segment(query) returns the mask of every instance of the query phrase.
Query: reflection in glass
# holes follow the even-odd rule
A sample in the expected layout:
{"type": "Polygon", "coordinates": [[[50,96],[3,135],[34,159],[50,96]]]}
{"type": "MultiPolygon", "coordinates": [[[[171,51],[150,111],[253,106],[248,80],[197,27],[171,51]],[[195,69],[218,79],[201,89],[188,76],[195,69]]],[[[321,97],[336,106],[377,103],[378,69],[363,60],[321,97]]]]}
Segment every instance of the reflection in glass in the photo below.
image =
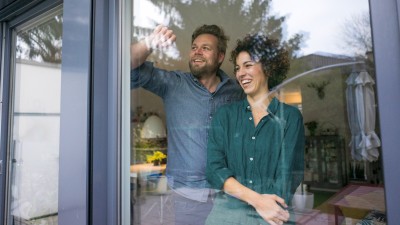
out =
{"type": "Polygon", "coordinates": [[[7,224],[39,224],[48,225],[58,224],[57,218],[58,206],[58,181],[59,159],[60,111],[61,77],[62,13],[58,10],[34,21],[17,31],[15,37],[15,52],[13,78],[13,89],[12,102],[13,106],[12,117],[12,133],[10,142],[11,150],[11,171],[9,191],[8,216],[7,224]]]}
{"type": "MultiPolygon", "coordinates": [[[[169,49],[154,51],[148,59],[158,67],[169,70],[188,70],[187,63],[192,31],[201,24],[217,24],[222,26],[230,37],[227,51],[228,55],[238,39],[242,38],[247,33],[262,32],[280,40],[291,52],[291,68],[284,84],[275,89],[281,101],[299,108],[303,115],[307,137],[305,149],[304,188],[298,189],[313,193],[313,206],[297,214],[296,220],[304,223],[317,220],[322,224],[333,224],[336,219],[354,223],[364,220],[367,215],[384,214],[384,183],[382,169],[379,122],[375,119],[380,110],[376,102],[371,101],[363,106],[365,113],[353,112],[357,105],[354,100],[363,93],[371,100],[375,98],[374,82],[376,77],[374,66],[368,0],[346,1],[342,0],[322,1],[261,0],[255,1],[238,0],[230,1],[178,1],[134,0],[133,5],[132,26],[132,42],[136,42],[149,34],[158,23],[169,26],[177,36],[176,45],[169,49]],[[370,79],[367,91],[349,92],[348,81],[352,74],[358,75],[367,72],[370,79]],[[360,128],[367,125],[357,122],[361,120],[363,114],[375,111],[368,121],[376,121],[367,127],[373,131],[354,132],[354,123],[360,128]],[[363,153],[371,153],[373,157],[362,157],[363,153]],[[374,205],[381,206],[376,214],[374,205]],[[335,194],[339,197],[331,198],[335,194]]],[[[155,113],[165,122],[165,116],[162,99],[142,89],[131,90],[132,137],[131,168],[139,169],[145,160],[143,150],[166,149],[166,140],[150,143],[141,141],[139,136],[144,120],[155,113]]],[[[158,170],[146,169],[141,178],[135,171],[132,181],[133,214],[133,224],[143,224],[154,220],[157,225],[161,221],[160,214],[172,213],[173,208],[167,195],[157,196],[150,195],[146,190],[155,190],[159,182],[149,175],[163,173],[164,167],[158,170]]],[[[226,59],[221,68],[228,74],[233,76],[233,65],[226,59]]]]}

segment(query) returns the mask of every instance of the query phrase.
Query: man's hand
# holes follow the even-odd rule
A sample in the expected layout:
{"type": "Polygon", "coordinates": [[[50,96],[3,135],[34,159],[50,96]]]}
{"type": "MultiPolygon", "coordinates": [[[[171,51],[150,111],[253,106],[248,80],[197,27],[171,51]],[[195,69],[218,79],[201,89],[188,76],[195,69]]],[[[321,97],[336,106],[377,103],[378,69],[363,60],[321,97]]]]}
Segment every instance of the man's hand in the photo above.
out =
{"type": "Polygon", "coordinates": [[[175,42],[176,38],[176,37],[172,30],[168,29],[168,27],[162,25],[158,25],[149,36],[147,36],[144,40],[147,48],[151,51],[157,48],[165,48],[170,46],[175,42]]]}
{"type": "Polygon", "coordinates": [[[175,43],[176,37],[172,30],[170,30],[166,27],[162,25],[158,25],[149,36],[146,37],[142,40],[134,44],[132,44],[130,49],[131,55],[131,69],[135,69],[144,63],[147,58],[152,52],[155,48],[166,48],[175,43]]]}

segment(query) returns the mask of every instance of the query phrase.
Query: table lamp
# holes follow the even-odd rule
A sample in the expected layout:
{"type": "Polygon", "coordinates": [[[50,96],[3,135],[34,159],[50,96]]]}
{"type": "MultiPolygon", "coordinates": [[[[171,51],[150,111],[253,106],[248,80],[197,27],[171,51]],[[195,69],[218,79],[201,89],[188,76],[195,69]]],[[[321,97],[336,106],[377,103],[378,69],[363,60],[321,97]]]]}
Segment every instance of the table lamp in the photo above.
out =
{"type": "Polygon", "coordinates": [[[146,139],[166,138],[166,130],[161,118],[155,115],[151,115],[146,119],[144,123],[140,134],[141,138],[146,139]]]}

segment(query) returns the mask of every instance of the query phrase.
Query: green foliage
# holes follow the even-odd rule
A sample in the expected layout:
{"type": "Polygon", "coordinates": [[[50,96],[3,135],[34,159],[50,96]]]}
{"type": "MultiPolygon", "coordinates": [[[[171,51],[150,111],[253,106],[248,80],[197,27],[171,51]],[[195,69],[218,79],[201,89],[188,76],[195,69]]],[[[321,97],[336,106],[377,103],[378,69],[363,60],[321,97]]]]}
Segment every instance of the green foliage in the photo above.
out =
{"type": "Polygon", "coordinates": [[[63,19],[62,15],[57,15],[45,23],[41,24],[40,26],[36,26],[23,32],[18,34],[18,43],[16,49],[18,58],[27,59],[42,62],[47,62],[51,63],[60,64],[61,62],[62,50],[62,27],[63,19]]]}

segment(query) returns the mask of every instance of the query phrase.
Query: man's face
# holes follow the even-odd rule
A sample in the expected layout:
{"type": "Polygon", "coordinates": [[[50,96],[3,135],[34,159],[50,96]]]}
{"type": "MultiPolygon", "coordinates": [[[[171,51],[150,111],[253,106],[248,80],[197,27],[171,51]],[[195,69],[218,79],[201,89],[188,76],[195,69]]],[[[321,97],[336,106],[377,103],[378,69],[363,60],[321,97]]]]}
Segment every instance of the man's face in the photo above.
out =
{"type": "Polygon", "coordinates": [[[191,47],[189,65],[191,71],[194,76],[198,78],[215,73],[218,69],[224,58],[224,54],[219,52],[217,47],[218,39],[214,35],[208,34],[201,34],[194,40],[191,47]]]}

